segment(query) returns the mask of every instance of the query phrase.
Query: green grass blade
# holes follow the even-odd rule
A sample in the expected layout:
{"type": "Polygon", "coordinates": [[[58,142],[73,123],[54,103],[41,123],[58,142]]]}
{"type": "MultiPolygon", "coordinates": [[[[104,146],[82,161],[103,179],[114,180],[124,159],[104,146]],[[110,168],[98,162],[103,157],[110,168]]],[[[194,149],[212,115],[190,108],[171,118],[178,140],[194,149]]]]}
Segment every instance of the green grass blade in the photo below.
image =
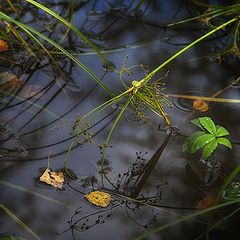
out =
{"type": "Polygon", "coordinates": [[[70,53],[58,44],[43,34],[39,32],[33,28],[24,24],[24,23],[18,21],[13,19],[2,12],[0,10],[0,18],[13,23],[20,27],[21,29],[25,31],[26,29],[31,32],[35,34],[49,43],[53,46],[55,47],[63,53],[79,66],[95,80],[110,96],[113,96],[113,94],[103,82],[89,69],[82,63],[70,53]]]}
{"type": "Polygon", "coordinates": [[[0,204],[0,208],[4,211],[18,224],[25,230],[29,233],[36,239],[41,240],[27,225],[23,222],[11,211],[4,205],[1,202],[0,204]]]}
{"type": "Polygon", "coordinates": [[[159,232],[163,230],[171,227],[182,222],[186,221],[198,216],[206,213],[211,212],[220,208],[232,205],[240,202],[240,200],[233,200],[235,201],[231,201],[216,205],[212,207],[205,209],[201,211],[186,215],[175,220],[169,222],[146,232],[142,234],[135,238],[133,239],[136,240],[141,240],[145,239],[155,233],[159,232]]]}
{"type": "Polygon", "coordinates": [[[119,113],[116,118],[109,132],[103,148],[101,162],[101,166],[103,169],[104,159],[106,147],[108,144],[111,138],[113,131],[115,128],[120,119],[127,108],[131,102],[134,96],[131,96],[127,101],[125,105],[124,105],[119,113]]]}
{"type": "Polygon", "coordinates": [[[56,13],[50,9],[41,4],[36,2],[32,0],[25,0],[28,2],[34,5],[43,10],[57,19],[71,29],[94,50],[105,63],[105,64],[109,64],[109,62],[105,57],[100,51],[97,46],[90,41],[85,35],[69,22],[56,13]]]}
{"type": "Polygon", "coordinates": [[[74,210],[75,210],[74,208],[68,205],[67,205],[64,203],[57,200],[43,195],[38,193],[25,188],[21,186],[10,183],[3,180],[0,180],[0,184],[16,189],[20,191],[25,192],[32,195],[48,201],[58,205],[63,206],[69,209],[74,210]]]}
{"type": "Polygon", "coordinates": [[[166,61],[161,64],[144,78],[144,80],[146,83],[159,71],[169,63],[179,56],[180,55],[192,47],[206,38],[211,35],[220,30],[225,28],[228,25],[238,20],[238,18],[236,17],[217,27],[200,37],[198,38],[194,41],[179,51],[171,57],[166,60],[166,61]]]}

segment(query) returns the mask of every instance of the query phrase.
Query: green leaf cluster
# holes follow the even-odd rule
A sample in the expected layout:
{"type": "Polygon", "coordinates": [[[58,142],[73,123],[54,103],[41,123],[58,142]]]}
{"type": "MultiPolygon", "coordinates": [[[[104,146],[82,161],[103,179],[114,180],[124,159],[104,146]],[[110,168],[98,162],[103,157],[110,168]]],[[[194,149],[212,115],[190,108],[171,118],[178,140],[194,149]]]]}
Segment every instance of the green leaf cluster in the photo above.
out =
{"type": "Polygon", "coordinates": [[[194,133],[187,139],[183,146],[183,151],[186,152],[195,153],[198,149],[202,149],[202,156],[205,160],[206,159],[213,153],[219,144],[223,145],[231,149],[232,149],[232,145],[231,143],[225,136],[229,135],[229,132],[223,127],[215,124],[211,118],[207,117],[202,117],[192,120],[191,123],[192,123],[200,128],[201,130],[194,133]]]}
{"type": "Polygon", "coordinates": [[[240,199],[240,182],[234,182],[224,191],[223,198],[226,201],[228,201],[240,199]]]}

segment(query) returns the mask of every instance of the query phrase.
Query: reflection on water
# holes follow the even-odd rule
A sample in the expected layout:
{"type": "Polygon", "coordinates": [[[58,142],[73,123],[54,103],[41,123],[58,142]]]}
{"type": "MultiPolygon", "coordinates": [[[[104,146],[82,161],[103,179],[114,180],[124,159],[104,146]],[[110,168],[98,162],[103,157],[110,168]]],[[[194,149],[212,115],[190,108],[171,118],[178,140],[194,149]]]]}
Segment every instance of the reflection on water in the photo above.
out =
{"type": "MultiPolygon", "coordinates": [[[[78,139],[68,154],[72,140],[78,135],[73,131],[74,125],[81,116],[109,99],[108,94],[81,68],[69,60],[55,48],[44,41],[44,46],[49,49],[49,55],[28,36],[22,33],[29,46],[12,37],[9,41],[10,45],[9,51],[1,52],[0,61],[1,120],[0,133],[1,140],[0,153],[1,202],[43,239],[95,239],[102,236],[106,239],[130,239],[142,233],[147,229],[151,229],[183,215],[195,211],[199,202],[207,196],[215,196],[232,169],[239,163],[239,108],[237,104],[221,103],[210,104],[208,112],[194,111],[193,100],[181,98],[168,98],[173,104],[173,108],[166,107],[166,111],[175,128],[168,129],[164,121],[156,117],[148,110],[136,111],[134,104],[125,114],[116,127],[104,160],[100,162],[101,156],[99,146],[104,143],[111,125],[121,109],[117,104],[102,113],[91,126],[83,139],[78,139]],[[196,130],[189,123],[190,119],[207,115],[228,129],[235,143],[232,151],[225,152],[221,149],[211,162],[203,162],[198,154],[189,156],[182,152],[182,146],[187,136],[196,130]],[[52,156],[51,165],[56,169],[67,168],[63,191],[58,191],[51,187],[38,183],[38,177],[47,166],[47,156],[51,150],[52,156]],[[107,192],[114,198],[109,207],[101,208],[91,205],[84,196],[93,190],[102,190],[107,192]],[[104,182],[99,175],[99,172],[104,173],[104,182]],[[69,171],[74,179],[67,178],[69,171]],[[138,115],[146,111],[146,116],[138,115]],[[157,130],[160,121],[161,127],[157,130]]],[[[105,54],[109,62],[104,62],[88,45],[50,15],[27,3],[13,2],[17,10],[22,3],[22,8],[16,12],[5,0],[0,9],[12,16],[18,16],[23,21],[57,42],[84,64],[105,84],[116,94],[124,89],[119,77],[119,71],[123,68],[124,62],[128,66],[136,66],[124,76],[124,84],[143,78],[147,71],[152,70],[200,34],[201,25],[189,24],[187,29],[180,26],[173,29],[163,27],[165,23],[173,22],[188,16],[194,15],[201,10],[197,5],[175,1],[144,1],[140,9],[136,9],[137,1],[40,1],[74,24],[80,30],[105,54]]],[[[166,83],[164,93],[200,96],[211,96],[221,90],[225,89],[221,94],[227,98],[239,98],[238,83],[231,86],[232,81],[237,79],[239,72],[238,65],[226,56],[219,62],[214,56],[206,62],[206,56],[211,55],[212,44],[222,44],[221,40],[201,43],[178,58],[159,73],[159,77],[169,75],[160,81],[166,83]]],[[[208,218],[201,217],[184,224],[179,224],[168,230],[154,235],[148,239],[204,239],[208,218]]],[[[14,235],[29,239],[33,238],[2,210],[0,222],[0,234],[14,235]]],[[[214,229],[211,234],[218,239],[239,239],[237,218],[227,218],[224,224],[214,229]]],[[[229,214],[228,208],[214,215],[216,222],[229,214]]],[[[0,33],[6,37],[5,23],[0,22],[0,33]]]]}

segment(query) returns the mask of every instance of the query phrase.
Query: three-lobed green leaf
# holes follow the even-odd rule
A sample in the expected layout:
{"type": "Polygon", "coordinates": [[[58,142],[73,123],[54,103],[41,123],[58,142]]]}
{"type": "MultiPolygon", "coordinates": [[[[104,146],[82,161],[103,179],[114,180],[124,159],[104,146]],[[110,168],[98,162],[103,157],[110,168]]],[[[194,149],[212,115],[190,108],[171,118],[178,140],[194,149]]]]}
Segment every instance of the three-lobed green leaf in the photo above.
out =
{"type": "Polygon", "coordinates": [[[199,148],[203,148],[202,147],[215,139],[215,136],[210,134],[205,134],[200,136],[192,143],[191,152],[191,153],[195,153],[199,148]]]}
{"type": "Polygon", "coordinates": [[[205,127],[203,128],[205,129],[211,134],[215,134],[216,132],[216,126],[214,122],[213,122],[211,118],[207,117],[200,117],[202,118],[198,118],[199,123],[203,126],[201,127],[205,127]]]}
{"type": "Polygon", "coordinates": [[[232,144],[227,138],[223,137],[229,135],[229,132],[223,127],[215,124],[211,118],[207,117],[201,117],[190,121],[192,123],[202,129],[204,131],[200,131],[196,132],[189,137],[186,141],[183,146],[183,151],[194,153],[199,149],[202,148],[202,156],[205,160],[206,159],[214,152],[218,145],[219,144],[223,145],[231,149],[232,149],[232,144]]]}

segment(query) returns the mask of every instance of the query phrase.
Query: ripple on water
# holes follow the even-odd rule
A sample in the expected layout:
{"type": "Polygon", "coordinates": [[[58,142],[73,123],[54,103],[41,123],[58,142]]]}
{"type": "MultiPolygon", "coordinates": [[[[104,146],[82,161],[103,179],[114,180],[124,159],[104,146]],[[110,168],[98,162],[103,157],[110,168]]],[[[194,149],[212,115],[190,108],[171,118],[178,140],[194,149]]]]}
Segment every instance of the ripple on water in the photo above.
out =
{"type": "MultiPolygon", "coordinates": [[[[189,99],[173,97],[172,104],[173,102],[173,107],[178,110],[184,112],[194,112],[192,111],[206,112],[208,111],[211,105],[207,102],[204,103],[208,104],[208,108],[203,110],[198,110],[194,108],[194,101],[196,100],[190,99],[189,99]]],[[[183,91],[185,92],[176,93],[177,95],[181,95],[198,96],[206,96],[207,98],[208,94],[207,93],[201,90],[195,89],[191,89],[193,90],[183,91]]]]}

